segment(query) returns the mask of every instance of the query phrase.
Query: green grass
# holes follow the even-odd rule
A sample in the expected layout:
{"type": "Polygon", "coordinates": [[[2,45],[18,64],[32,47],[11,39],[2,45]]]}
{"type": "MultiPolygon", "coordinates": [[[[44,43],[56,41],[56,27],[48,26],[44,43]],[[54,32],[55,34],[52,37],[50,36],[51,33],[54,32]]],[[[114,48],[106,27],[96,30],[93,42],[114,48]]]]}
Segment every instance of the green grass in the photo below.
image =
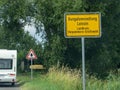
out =
{"type": "MultiPolygon", "coordinates": [[[[18,76],[18,80],[20,80],[24,82],[26,82],[21,86],[21,90],[82,90],[82,82],[81,75],[80,71],[76,70],[72,70],[65,67],[63,67],[59,69],[55,67],[51,68],[50,68],[48,73],[45,75],[41,75],[40,73],[36,73],[36,75],[34,71],[34,77],[32,81],[30,78],[30,74],[27,74],[18,76]]],[[[119,74],[118,76],[112,75],[114,76],[111,76],[105,80],[98,80],[97,78],[93,77],[87,77],[86,84],[86,90],[120,90],[120,78],[119,74]]]]}
{"type": "Polygon", "coordinates": [[[110,79],[106,80],[102,81],[104,80],[93,79],[95,78],[92,79],[92,78],[88,80],[87,85],[87,90],[120,90],[120,77],[117,78],[113,80],[108,80],[110,79]]]}

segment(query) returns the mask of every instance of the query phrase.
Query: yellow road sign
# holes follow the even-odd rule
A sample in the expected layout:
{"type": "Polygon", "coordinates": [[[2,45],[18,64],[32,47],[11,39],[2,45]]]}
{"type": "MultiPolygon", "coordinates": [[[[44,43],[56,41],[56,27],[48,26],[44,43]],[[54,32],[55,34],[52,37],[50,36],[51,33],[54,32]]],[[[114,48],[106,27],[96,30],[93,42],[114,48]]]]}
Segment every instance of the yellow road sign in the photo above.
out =
{"type": "Polygon", "coordinates": [[[64,31],[65,37],[100,37],[101,35],[101,14],[99,13],[65,13],[64,18],[64,31]]]}
{"type": "Polygon", "coordinates": [[[30,69],[46,69],[42,66],[44,65],[30,65],[30,69]]]}

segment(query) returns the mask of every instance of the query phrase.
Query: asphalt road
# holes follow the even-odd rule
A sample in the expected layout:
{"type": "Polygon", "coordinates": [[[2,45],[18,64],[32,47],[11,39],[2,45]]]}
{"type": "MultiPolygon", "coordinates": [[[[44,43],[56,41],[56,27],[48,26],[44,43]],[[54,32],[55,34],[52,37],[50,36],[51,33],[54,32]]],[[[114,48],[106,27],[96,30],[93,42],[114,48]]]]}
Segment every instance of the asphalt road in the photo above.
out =
{"type": "Polygon", "coordinates": [[[0,83],[0,90],[20,90],[19,86],[20,85],[16,83],[14,86],[10,86],[12,85],[9,83],[0,83]]]}

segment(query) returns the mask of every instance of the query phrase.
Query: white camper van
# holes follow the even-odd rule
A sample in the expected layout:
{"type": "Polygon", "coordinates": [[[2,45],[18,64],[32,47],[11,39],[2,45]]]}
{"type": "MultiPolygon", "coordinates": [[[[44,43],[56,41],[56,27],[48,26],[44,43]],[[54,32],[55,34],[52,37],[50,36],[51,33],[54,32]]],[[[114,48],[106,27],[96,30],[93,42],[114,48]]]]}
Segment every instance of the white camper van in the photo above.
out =
{"type": "Polygon", "coordinates": [[[16,74],[17,70],[17,51],[15,50],[4,50],[0,49],[0,83],[12,83],[10,84],[14,85],[16,81],[16,76],[17,72],[16,74]]]}

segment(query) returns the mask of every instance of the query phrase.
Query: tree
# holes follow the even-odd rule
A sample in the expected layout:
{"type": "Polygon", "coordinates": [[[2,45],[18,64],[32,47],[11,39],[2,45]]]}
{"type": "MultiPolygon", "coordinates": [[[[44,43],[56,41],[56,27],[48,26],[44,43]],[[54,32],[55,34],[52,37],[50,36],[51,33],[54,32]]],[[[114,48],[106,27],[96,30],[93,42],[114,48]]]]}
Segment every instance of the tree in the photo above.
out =
{"type": "Polygon", "coordinates": [[[67,12],[101,12],[102,18],[102,37],[97,39],[86,39],[86,65],[89,72],[90,73],[95,74],[99,77],[100,76],[101,77],[107,75],[110,70],[115,68],[119,62],[119,49],[120,51],[119,44],[119,31],[119,22],[120,20],[118,20],[120,12],[119,5],[119,1],[117,1],[111,0],[113,1],[105,0],[98,1],[94,0],[84,0],[86,1],[80,0],[68,0],[70,1],[64,0],[50,0],[52,1],[46,0],[48,1],[44,0],[39,1],[39,0],[35,2],[36,12],[36,16],[34,17],[41,22],[44,26],[46,34],[46,40],[47,40],[45,48],[45,58],[49,60],[47,61],[53,64],[54,64],[58,61],[60,61],[60,63],[64,63],[70,65],[71,67],[75,67],[79,66],[81,58],[81,54],[80,39],[65,39],[63,35],[64,35],[64,13],[67,12]],[[104,74],[101,73],[103,72],[104,74]]]}
{"type": "MultiPolygon", "coordinates": [[[[30,48],[33,48],[37,50],[38,51],[36,47],[38,47],[38,44],[37,44],[35,39],[31,36],[30,37],[29,33],[24,31],[24,26],[29,23],[30,23],[28,19],[28,16],[29,14],[32,15],[32,12],[29,11],[30,9],[29,3],[32,3],[25,0],[1,0],[4,2],[0,3],[0,8],[1,6],[0,11],[0,21],[1,19],[0,25],[1,23],[0,28],[1,35],[0,37],[0,41],[1,43],[0,48],[11,49],[16,49],[18,52],[18,66],[20,66],[21,61],[25,59],[27,52],[30,48]]],[[[39,46],[40,48],[40,43],[39,46]]]]}
{"type": "MultiPolygon", "coordinates": [[[[70,43],[73,47],[72,49],[75,49],[75,52],[77,49],[74,45],[74,40],[69,40],[65,39],[64,36],[64,14],[65,12],[74,11],[83,11],[83,9],[82,0],[69,1],[65,0],[60,0],[62,1],[57,0],[53,1],[55,0],[48,1],[50,0],[37,0],[35,3],[36,9],[36,14],[35,18],[41,22],[44,26],[44,29],[46,33],[46,39],[47,41],[45,47],[44,56],[45,54],[45,59],[47,59],[49,65],[54,65],[58,62],[66,64],[70,64],[68,65],[75,67],[79,59],[78,50],[75,54],[77,55],[77,59],[75,62],[75,57],[72,53],[74,52],[70,51],[71,47],[69,47],[70,43]],[[73,65],[72,61],[76,63],[73,65]],[[72,56],[72,57],[70,56],[71,54],[72,56]],[[73,44],[71,44],[72,42],[73,44]]],[[[77,42],[75,43],[76,44],[77,42]]]]}
{"type": "Polygon", "coordinates": [[[98,77],[103,77],[107,75],[111,70],[115,70],[117,66],[120,62],[119,58],[120,60],[119,54],[120,54],[119,50],[120,50],[118,43],[119,43],[119,28],[120,20],[118,18],[120,17],[118,17],[120,13],[119,4],[118,2],[120,2],[119,0],[117,1],[112,0],[112,1],[109,2],[108,0],[98,1],[92,0],[86,0],[87,4],[87,7],[85,9],[88,11],[94,11],[92,12],[98,11],[102,12],[102,37],[100,39],[92,40],[87,41],[88,45],[86,52],[87,56],[87,60],[90,72],[95,73],[96,73],[98,77]]]}
{"type": "Polygon", "coordinates": [[[45,64],[48,66],[55,65],[58,61],[61,65],[64,64],[69,66],[72,68],[80,67],[81,65],[81,40],[79,39],[66,39],[64,36],[64,13],[67,12],[101,12],[102,18],[102,36],[101,38],[93,39],[85,39],[86,49],[85,48],[86,60],[86,67],[88,71],[90,74],[94,74],[98,77],[102,77],[107,76],[110,71],[111,70],[115,70],[117,66],[120,62],[120,55],[119,57],[120,51],[120,44],[119,46],[120,40],[119,42],[120,34],[119,30],[120,24],[119,16],[120,14],[120,5],[119,0],[116,1],[112,0],[99,0],[101,1],[93,0],[68,0],[35,0],[31,1],[25,0],[4,0],[4,2],[0,2],[1,7],[0,12],[1,10],[0,21],[1,19],[0,35],[1,33],[0,39],[2,43],[0,47],[6,47],[10,49],[15,48],[16,48],[20,51],[20,55],[22,55],[33,45],[39,55],[40,59],[44,58],[44,62],[39,62],[45,64]],[[42,32],[46,37],[46,41],[44,45],[44,49],[40,44],[36,44],[34,39],[27,33],[24,32],[23,28],[26,24],[31,22],[31,18],[35,18],[35,24],[37,31],[37,33],[42,32]]]}

